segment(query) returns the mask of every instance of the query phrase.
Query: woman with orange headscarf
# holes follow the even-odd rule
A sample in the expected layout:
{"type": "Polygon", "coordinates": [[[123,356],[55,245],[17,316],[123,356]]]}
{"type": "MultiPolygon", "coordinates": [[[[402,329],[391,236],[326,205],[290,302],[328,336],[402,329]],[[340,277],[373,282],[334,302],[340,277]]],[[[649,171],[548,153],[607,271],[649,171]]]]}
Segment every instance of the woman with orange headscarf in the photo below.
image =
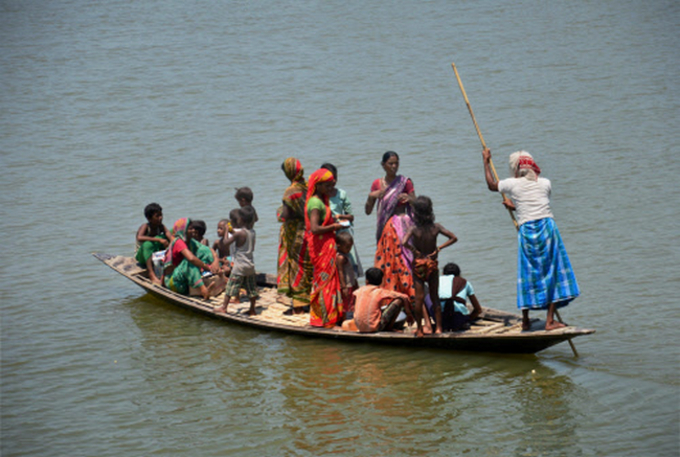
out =
{"type": "Polygon", "coordinates": [[[311,286],[312,268],[305,241],[305,205],[307,194],[307,184],[304,177],[304,170],[299,160],[293,157],[289,157],[282,163],[282,170],[291,183],[284,193],[282,200],[282,205],[277,212],[278,219],[282,224],[280,231],[277,272],[277,283],[278,293],[291,298],[294,314],[300,314],[304,312],[304,307],[309,305],[309,299],[311,286]]]}
{"type": "Polygon", "coordinates": [[[340,223],[335,222],[329,204],[329,195],[332,190],[335,181],[332,172],[326,169],[319,169],[310,176],[308,187],[305,217],[305,223],[306,231],[305,236],[307,247],[313,267],[313,275],[310,299],[310,325],[330,328],[342,322],[343,312],[340,284],[336,265],[337,247],[336,249],[335,231],[344,228],[340,223]]]}

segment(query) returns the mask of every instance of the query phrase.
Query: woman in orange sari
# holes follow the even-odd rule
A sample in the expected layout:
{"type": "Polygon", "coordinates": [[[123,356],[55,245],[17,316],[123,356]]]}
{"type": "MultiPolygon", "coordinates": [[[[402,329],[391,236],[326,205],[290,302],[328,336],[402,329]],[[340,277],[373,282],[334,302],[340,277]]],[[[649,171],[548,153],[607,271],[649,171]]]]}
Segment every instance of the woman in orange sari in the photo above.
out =
{"type": "Polygon", "coordinates": [[[385,172],[385,177],[377,179],[373,182],[365,207],[366,214],[370,216],[377,202],[377,227],[376,238],[377,242],[374,266],[381,269],[384,273],[382,287],[405,294],[414,302],[415,296],[411,268],[413,260],[412,252],[402,247],[402,240],[409,228],[413,225],[411,204],[415,201],[415,191],[411,179],[398,174],[399,166],[399,155],[393,151],[387,151],[382,158],[381,164],[385,172]]]}
{"type": "Polygon", "coordinates": [[[335,231],[344,228],[340,223],[335,222],[329,204],[329,195],[333,188],[334,178],[332,173],[325,169],[319,169],[309,177],[305,217],[306,231],[305,235],[310,258],[313,266],[313,275],[310,299],[310,326],[331,328],[342,322],[343,312],[340,284],[336,264],[337,251],[335,237],[335,231]]]}

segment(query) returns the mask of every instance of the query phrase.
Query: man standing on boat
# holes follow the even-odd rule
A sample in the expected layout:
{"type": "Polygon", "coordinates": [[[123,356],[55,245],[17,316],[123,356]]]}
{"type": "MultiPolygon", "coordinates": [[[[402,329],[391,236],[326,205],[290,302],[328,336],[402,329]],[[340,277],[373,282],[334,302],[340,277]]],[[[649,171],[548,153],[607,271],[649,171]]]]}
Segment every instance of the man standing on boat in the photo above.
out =
{"type": "Polygon", "coordinates": [[[523,315],[522,330],[530,330],[529,309],[547,309],[546,330],[552,330],[565,327],[563,323],[556,321],[554,317],[557,308],[565,306],[580,294],[579,288],[557,226],[554,221],[550,206],[551,183],[548,179],[539,177],[541,170],[527,151],[519,151],[510,155],[510,170],[513,177],[496,182],[491,169],[491,151],[485,147],[483,154],[485,177],[489,190],[509,196],[511,200],[504,198],[503,204],[509,209],[516,212],[518,228],[517,304],[523,315]]]}

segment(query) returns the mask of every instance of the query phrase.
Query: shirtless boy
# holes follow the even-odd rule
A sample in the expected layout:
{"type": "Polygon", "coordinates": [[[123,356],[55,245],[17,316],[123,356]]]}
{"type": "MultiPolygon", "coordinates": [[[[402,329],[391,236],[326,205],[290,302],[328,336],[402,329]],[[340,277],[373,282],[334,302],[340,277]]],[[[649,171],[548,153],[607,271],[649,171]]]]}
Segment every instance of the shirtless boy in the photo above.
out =
{"type": "MultiPolygon", "coordinates": [[[[413,273],[413,278],[415,293],[415,302],[414,309],[417,326],[416,337],[423,337],[423,331],[420,322],[424,314],[425,282],[428,282],[430,298],[433,304],[439,303],[438,284],[438,255],[441,250],[451,245],[457,241],[457,237],[451,232],[435,221],[431,198],[424,196],[419,196],[413,204],[415,225],[406,232],[402,245],[414,252],[413,273]],[[442,245],[437,246],[436,239],[440,234],[448,238],[442,245]]],[[[440,306],[433,306],[436,329],[435,334],[442,334],[442,315],[440,306]]],[[[426,320],[425,325],[427,333],[431,333],[431,326],[426,320]]]]}

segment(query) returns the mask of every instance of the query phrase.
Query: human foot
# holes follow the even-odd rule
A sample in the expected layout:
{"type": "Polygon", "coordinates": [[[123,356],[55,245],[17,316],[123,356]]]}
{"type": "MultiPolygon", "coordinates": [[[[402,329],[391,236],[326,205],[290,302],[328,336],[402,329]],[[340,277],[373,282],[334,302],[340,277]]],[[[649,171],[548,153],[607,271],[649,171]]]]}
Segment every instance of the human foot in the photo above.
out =
{"type": "Polygon", "coordinates": [[[226,307],[224,306],[215,306],[213,309],[214,312],[217,313],[226,314],[226,307]]]}
{"type": "Polygon", "coordinates": [[[553,321],[550,323],[546,322],[545,329],[547,331],[568,327],[565,324],[557,321],[553,321]]]}

